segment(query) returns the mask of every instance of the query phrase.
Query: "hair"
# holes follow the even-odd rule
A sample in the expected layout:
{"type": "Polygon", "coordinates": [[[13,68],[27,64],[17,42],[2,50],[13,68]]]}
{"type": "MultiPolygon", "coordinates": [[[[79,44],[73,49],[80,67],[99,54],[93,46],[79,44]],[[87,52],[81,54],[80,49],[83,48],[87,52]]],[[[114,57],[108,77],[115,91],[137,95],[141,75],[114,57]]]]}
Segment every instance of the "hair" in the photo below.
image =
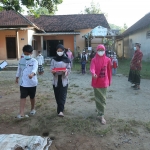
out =
{"type": "Polygon", "coordinates": [[[38,53],[41,53],[41,51],[38,51],[38,53]]]}
{"type": "Polygon", "coordinates": [[[140,48],[141,48],[141,44],[139,43],[135,43],[135,45],[139,47],[140,48]]]}
{"type": "Polygon", "coordinates": [[[24,45],[23,50],[23,52],[27,52],[32,53],[33,49],[31,45],[24,45]]]}

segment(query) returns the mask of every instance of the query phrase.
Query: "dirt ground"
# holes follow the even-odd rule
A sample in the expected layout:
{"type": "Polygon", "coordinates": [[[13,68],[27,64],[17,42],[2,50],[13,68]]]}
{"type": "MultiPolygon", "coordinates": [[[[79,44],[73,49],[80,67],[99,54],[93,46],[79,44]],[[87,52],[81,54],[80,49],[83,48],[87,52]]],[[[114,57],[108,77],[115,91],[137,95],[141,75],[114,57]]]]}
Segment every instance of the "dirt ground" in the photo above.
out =
{"type": "MultiPolygon", "coordinates": [[[[31,116],[27,119],[17,120],[14,117],[18,114],[19,108],[19,86],[14,83],[16,71],[0,71],[0,134],[8,134],[17,133],[15,134],[50,136],[53,141],[50,150],[125,150],[150,150],[150,112],[150,80],[142,79],[141,82],[141,89],[137,91],[131,88],[131,84],[127,81],[127,77],[120,74],[113,76],[112,84],[107,91],[107,105],[105,111],[105,117],[107,121],[107,125],[101,125],[96,116],[97,115],[95,106],[93,90],[90,85],[91,79],[91,75],[88,73],[83,75],[78,72],[71,72],[67,98],[65,107],[64,118],[57,117],[56,110],[56,105],[51,82],[52,77],[47,66],[44,75],[38,77],[39,81],[36,98],[36,108],[37,112],[35,116],[31,116]]],[[[26,106],[26,114],[28,114],[30,110],[30,103],[28,98],[26,106]]]]}

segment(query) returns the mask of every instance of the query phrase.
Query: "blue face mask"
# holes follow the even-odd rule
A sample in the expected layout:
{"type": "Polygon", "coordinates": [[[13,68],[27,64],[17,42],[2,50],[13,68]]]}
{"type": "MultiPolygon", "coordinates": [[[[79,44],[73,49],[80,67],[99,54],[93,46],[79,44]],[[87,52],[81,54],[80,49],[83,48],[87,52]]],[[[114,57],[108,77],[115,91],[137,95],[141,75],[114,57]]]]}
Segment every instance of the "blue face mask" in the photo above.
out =
{"type": "Polygon", "coordinates": [[[26,60],[31,59],[31,55],[24,55],[24,57],[26,60]]]}
{"type": "Polygon", "coordinates": [[[134,51],[136,51],[136,47],[134,47],[134,51]]]}

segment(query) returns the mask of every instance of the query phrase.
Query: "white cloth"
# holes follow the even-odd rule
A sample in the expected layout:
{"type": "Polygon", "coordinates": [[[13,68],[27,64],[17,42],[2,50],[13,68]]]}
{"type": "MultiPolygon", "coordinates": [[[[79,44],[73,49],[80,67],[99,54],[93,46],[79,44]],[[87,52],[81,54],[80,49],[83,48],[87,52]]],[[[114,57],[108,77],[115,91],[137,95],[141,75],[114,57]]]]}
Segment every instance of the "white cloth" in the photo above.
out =
{"type": "Polygon", "coordinates": [[[36,59],[32,58],[29,60],[25,60],[27,59],[23,58],[21,59],[20,60],[18,65],[17,74],[16,72],[16,77],[19,77],[19,85],[25,87],[32,87],[37,86],[38,82],[36,72],[37,74],[38,67],[38,63],[36,59]],[[32,78],[31,80],[28,76],[32,73],[36,74],[32,77],[32,78]]]}
{"type": "Polygon", "coordinates": [[[38,63],[38,65],[43,65],[44,63],[44,57],[42,55],[38,55],[36,59],[37,59],[38,63]]]}
{"type": "Polygon", "coordinates": [[[43,138],[39,136],[27,136],[16,134],[0,134],[0,150],[14,150],[20,147],[24,150],[48,150],[52,143],[51,139],[47,137],[43,138]]]}

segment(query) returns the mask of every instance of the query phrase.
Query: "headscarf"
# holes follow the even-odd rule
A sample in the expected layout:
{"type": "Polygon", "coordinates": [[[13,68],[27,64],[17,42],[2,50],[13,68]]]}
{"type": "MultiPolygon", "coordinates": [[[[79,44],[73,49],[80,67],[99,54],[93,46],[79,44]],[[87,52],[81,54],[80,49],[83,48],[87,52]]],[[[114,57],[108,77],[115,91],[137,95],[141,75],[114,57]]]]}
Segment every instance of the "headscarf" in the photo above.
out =
{"type": "MultiPolygon", "coordinates": [[[[93,72],[92,68],[95,70],[94,73],[98,74],[96,75],[100,74],[100,72],[102,68],[102,67],[106,65],[108,59],[109,59],[105,54],[102,56],[100,56],[96,53],[95,57],[91,60],[94,61],[94,66],[95,64],[94,69],[91,65],[90,71],[91,69],[91,72],[93,72]]],[[[101,44],[99,44],[96,49],[98,52],[99,49],[103,49],[105,52],[105,46],[101,44]]]]}
{"type": "MultiPolygon", "coordinates": [[[[70,59],[69,61],[68,57],[65,56],[65,54],[61,55],[63,56],[58,56],[56,53],[56,57],[53,58],[54,60],[58,62],[62,61],[66,63],[70,63],[70,59]]],[[[58,50],[59,48],[63,50],[64,52],[65,49],[63,45],[62,44],[58,44],[60,45],[57,45],[56,49],[58,50]]]]}

